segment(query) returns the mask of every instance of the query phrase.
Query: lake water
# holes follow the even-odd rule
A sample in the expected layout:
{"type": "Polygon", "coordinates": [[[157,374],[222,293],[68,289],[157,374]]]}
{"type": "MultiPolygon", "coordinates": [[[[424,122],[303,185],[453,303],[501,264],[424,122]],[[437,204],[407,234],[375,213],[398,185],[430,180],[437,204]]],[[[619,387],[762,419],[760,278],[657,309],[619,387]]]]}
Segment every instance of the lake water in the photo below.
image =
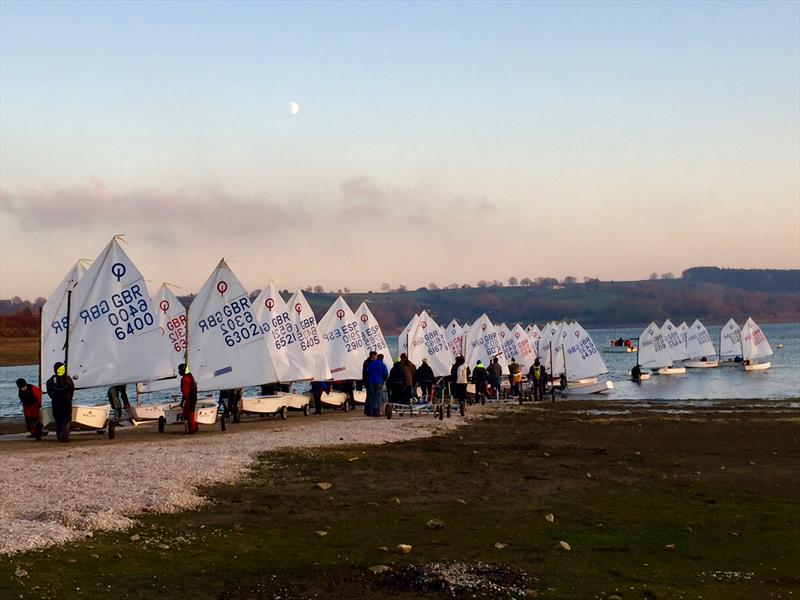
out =
{"type": "MultiPolygon", "coordinates": [[[[644,401],[658,405],[670,400],[694,400],[711,404],[719,400],[744,399],[783,400],[800,397],[800,323],[786,324],[770,324],[761,326],[775,353],[770,359],[773,367],[763,372],[746,372],[737,368],[688,369],[686,375],[666,376],[654,376],[649,380],[636,385],[629,380],[629,373],[636,359],[636,354],[615,354],[603,352],[603,357],[609,369],[609,377],[614,383],[615,388],[606,398],[624,401],[644,401]],[[783,349],[775,348],[782,343],[783,349]]],[[[17,397],[16,379],[22,377],[33,383],[38,384],[37,365],[17,367],[0,367],[0,417],[22,416],[17,397]]],[[[613,338],[639,336],[640,328],[625,329],[588,329],[598,347],[602,348],[613,338]]],[[[106,389],[76,391],[75,402],[91,404],[106,401],[106,389]]],[[[141,400],[144,403],[169,401],[169,392],[150,394],[141,400]]],[[[717,348],[720,326],[707,326],[717,348]]],[[[387,336],[387,342],[393,353],[397,346],[397,336],[387,336]]],[[[129,386],[129,394],[133,402],[134,386],[129,386]]],[[[592,399],[602,399],[595,395],[592,399]]]]}

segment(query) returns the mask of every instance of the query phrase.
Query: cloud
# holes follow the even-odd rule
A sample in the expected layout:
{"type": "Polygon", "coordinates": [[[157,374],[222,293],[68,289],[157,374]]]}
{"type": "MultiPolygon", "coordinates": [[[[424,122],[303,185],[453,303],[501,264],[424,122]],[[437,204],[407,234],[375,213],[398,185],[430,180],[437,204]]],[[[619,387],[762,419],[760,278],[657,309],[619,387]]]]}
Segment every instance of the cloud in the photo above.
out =
{"type": "Polygon", "coordinates": [[[211,236],[215,239],[249,240],[262,236],[283,236],[323,225],[341,227],[366,227],[373,231],[381,229],[386,238],[404,239],[419,228],[442,231],[446,228],[474,226],[478,222],[485,223],[499,213],[496,207],[483,197],[463,198],[441,196],[438,192],[414,187],[396,188],[381,184],[370,176],[358,176],[342,180],[333,201],[326,204],[314,202],[313,211],[301,203],[278,200],[268,193],[247,197],[236,196],[216,188],[187,188],[174,191],[155,189],[115,191],[95,177],[85,184],[68,188],[26,188],[12,191],[0,189],[0,212],[13,217],[24,227],[68,232],[97,230],[120,232],[141,236],[150,243],[172,247],[178,246],[187,235],[211,236]]]}
{"type": "Polygon", "coordinates": [[[0,210],[18,219],[22,225],[39,228],[64,229],[101,227],[141,233],[151,241],[171,244],[176,233],[213,234],[222,237],[229,235],[244,237],[264,235],[308,223],[313,218],[302,205],[279,202],[268,197],[238,198],[217,189],[190,189],[170,192],[152,189],[127,192],[114,192],[97,179],[91,179],[88,185],[65,188],[40,188],[15,191],[0,190],[0,210]]]}

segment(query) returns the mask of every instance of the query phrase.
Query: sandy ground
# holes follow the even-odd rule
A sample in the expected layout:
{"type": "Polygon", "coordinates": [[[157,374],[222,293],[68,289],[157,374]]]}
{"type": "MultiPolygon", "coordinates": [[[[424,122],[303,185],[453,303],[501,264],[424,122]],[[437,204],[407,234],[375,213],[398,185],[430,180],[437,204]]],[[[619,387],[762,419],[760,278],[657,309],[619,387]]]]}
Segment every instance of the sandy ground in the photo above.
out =
{"type": "MultiPolygon", "coordinates": [[[[196,436],[186,436],[176,427],[164,434],[158,434],[152,425],[118,430],[117,439],[110,441],[94,433],[74,434],[69,444],[56,443],[53,433],[40,443],[24,439],[23,435],[5,436],[0,445],[0,555],[45,547],[91,536],[93,531],[125,529],[133,525],[136,515],[145,512],[173,512],[202,506],[205,501],[198,491],[199,487],[234,481],[241,478],[257,455],[275,449],[331,446],[351,444],[379,444],[425,437],[452,430],[470,420],[456,417],[439,421],[429,416],[386,418],[367,418],[355,412],[305,417],[292,415],[287,421],[267,420],[228,426],[227,434],[208,428],[196,436]]],[[[472,419],[486,411],[471,410],[472,419]]]]}

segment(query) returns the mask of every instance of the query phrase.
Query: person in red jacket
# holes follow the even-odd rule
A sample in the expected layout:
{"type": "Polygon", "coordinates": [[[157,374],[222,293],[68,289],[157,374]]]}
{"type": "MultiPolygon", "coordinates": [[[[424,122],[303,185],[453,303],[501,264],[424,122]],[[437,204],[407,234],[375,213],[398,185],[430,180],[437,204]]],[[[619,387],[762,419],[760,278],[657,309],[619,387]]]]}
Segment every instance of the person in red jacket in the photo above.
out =
{"type": "Polygon", "coordinates": [[[21,378],[16,381],[19,399],[22,405],[27,429],[30,431],[30,437],[40,440],[43,434],[43,427],[41,419],[42,393],[40,388],[34,385],[28,384],[25,379],[21,378]]]}
{"type": "Polygon", "coordinates": [[[184,364],[180,364],[178,368],[181,379],[180,383],[182,396],[181,405],[183,409],[182,413],[187,425],[187,433],[192,434],[197,433],[198,427],[195,415],[195,411],[197,400],[197,385],[195,380],[184,364]]]}

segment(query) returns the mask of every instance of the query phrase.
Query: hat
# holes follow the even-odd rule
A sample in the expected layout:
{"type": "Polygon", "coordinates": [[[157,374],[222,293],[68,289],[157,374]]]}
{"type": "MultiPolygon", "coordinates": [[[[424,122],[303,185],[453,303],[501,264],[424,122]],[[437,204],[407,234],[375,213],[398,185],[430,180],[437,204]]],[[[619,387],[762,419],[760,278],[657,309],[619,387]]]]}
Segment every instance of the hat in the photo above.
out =
{"type": "Polygon", "coordinates": [[[482,361],[481,360],[477,360],[477,364],[480,365],[482,364],[482,361]]]}
{"type": "Polygon", "coordinates": [[[422,363],[427,363],[427,358],[423,358],[422,361],[422,363]]]}

